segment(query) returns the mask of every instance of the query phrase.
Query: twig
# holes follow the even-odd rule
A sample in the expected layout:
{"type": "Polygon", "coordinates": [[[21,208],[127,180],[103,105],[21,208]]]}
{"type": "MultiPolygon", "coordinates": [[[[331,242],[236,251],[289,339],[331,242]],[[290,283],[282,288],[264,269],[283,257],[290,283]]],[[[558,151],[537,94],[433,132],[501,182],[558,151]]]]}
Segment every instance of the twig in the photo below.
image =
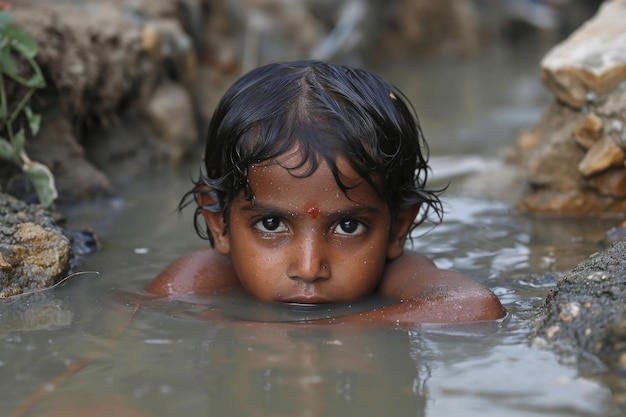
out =
{"type": "Polygon", "coordinates": [[[70,278],[74,277],[78,275],[90,274],[94,274],[99,275],[99,271],[81,271],[70,274],[53,285],[49,287],[38,289],[31,291],[21,293],[8,296],[2,298],[16,298],[22,296],[27,296],[32,294],[50,290],[56,288],[70,278]]]}

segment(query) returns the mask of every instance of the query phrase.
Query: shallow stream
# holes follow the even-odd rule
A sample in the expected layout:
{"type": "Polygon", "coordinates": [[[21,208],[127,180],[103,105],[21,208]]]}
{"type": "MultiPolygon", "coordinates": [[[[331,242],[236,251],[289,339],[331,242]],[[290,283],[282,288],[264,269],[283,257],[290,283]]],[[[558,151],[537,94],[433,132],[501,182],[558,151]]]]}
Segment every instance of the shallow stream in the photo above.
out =
{"type": "Polygon", "coordinates": [[[447,211],[442,226],[420,229],[413,248],[431,256],[441,266],[471,275],[496,292],[511,314],[497,329],[453,328],[441,331],[319,326],[287,322],[307,314],[336,314],[332,307],[313,312],[279,309],[236,301],[225,307],[251,321],[226,323],[202,317],[207,308],[224,300],[196,299],[185,302],[150,301],[137,307],[132,291],[138,291],[177,256],[207,244],[194,235],[190,210],[180,217],[173,212],[196,167],[185,167],[132,183],[119,199],[73,209],[71,227],[96,229],[102,245],[79,269],[98,272],[74,277],[55,289],[0,302],[0,416],[46,415],[185,416],[357,416],[610,416],[623,416],[603,379],[579,376],[573,364],[560,360],[550,351],[529,346],[530,321],[560,272],[568,269],[600,249],[598,242],[617,220],[537,218],[514,212],[513,203],[521,188],[514,172],[502,162],[501,154],[513,145],[518,129],[535,124],[550,97],[540,87],[537,58],[499,52],[477,61],[402,65],[378,70],[403,89],[416,108],[431,146],[435,185],[451,184],[443,199],[447,211]],[[263,323],[263,317],[284,319],[280,323],[263,323]]]}

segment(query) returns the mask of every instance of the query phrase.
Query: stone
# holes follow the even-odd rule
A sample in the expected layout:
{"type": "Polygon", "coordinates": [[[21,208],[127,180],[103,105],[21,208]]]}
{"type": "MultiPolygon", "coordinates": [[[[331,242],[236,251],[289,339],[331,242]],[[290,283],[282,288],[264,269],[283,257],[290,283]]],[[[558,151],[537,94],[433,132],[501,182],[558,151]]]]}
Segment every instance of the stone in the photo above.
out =
{"type": "Polygon", "coordinates": [[[529,212],[574,215],[622,215],[626,210],[626,169],[624,165],[626,145],[626,43],[624,26],[626,22],[626,0],[606,1],[597,14],[568,38],[548,53],[542,62],[542,77],[556,98],[544,113],[542,119],[531,129],[532,141],[527,133],[521,134],[516,145],[517,161],[522,167],[528,185],[516,205],[517,210],[529,212]],[[614,44],[615,39],[621,39],[619,46],[614,44]]]}
{"type": "Polygon", "coordinates": [[[619,199],[626,199],[626,169],[622,168],[613,168],[592,176],[587,179],[589,187],[595,189],[600,195],[612,197],[619,199]]]}
{"type": "Polygon", "coordinates": [[[3,227],[0,236],[0,299],[31,290],[49,287],[64,278],[70,267],[71,253],[71,239],[67,237],[56,223],[52,214],[44,210],[40,206],[26,204],[7,194],[0,194],[0,223],[3,227]]]}
{"type": "MultiPolygon", "coordinates": [[[[581,309],[580,303],[573,301],[563,305],[559,306],[560,313],[559,314],[559,318],[561,322],[569,322],[577,318],[580,314],[580,307],[581,309]]],[[[552,334],[551,330],[550,328],[547,332],[548,335],[552,334]]]]}
{"type": "Polygon", "coordinates": [[[180,161],[186,152],[199,138],[198,128],[193,117],[194,111],[192,100],[186,90],[178,84],[170,83],[165,83],[158,86],[146,107],[146,115],[153,132],[159,132],[156,136],[168,151],[170,164],[175,165],[180,161]]]}
{"type": "Polygon", "coordinates": [[[574,136],[577,143],[587,150],[600,140],[602,133],[604,124],[601,118],[597,116],[594,112],[589,112],[584,118],[576,127],[574,130],[574,136]]]}
{"type": "Polygon", "coordinates": [[[566,190],[556,190],[544,187],[538,187],[518,200],[515,206],[516,210],[524,212],[530,212],[546,214],[559,214],[566,213],[569,215],[588,215],[591,213],[622,213],[626,212],[626,200],[613,198],[608,196],[603,196],[593,190],[576,189],[566,190]]]}
{"type": "Polygon", "coordinates": [[[626,81],[626,0],[613,0],[604,2],[596,15],[565,41],[553,48],[544,58],[541,63],[541,75],[544,83],[556,97],[574,108],[581,108],[626,81]]]}
{"type": "Polygon", "coordinates": [[[568,108],[560,106],[555,102],[543,115],[541,120],[534,130],[536,135],[540,138],[535,147],[527,150],[526,166],[528,182],[534,186],[544,187],[549,186],[556,190],[576,190],[579,186],[579,174],[576,166],[585,153],[571,138],[572,132],[582,119],[581,115],[568,108]]]}
{"type": "Polygon", "coordinates": [[[544,338],[557,354],[576,357],[581,368],[605,371],[604,366],[616,372],[624,371],[624,359],[626,351],[626,309],[626,241],[619,241],[564,273],[554,289],[549,293],[535,320],[536,326],[529,337],[531,342],[537,338],[544,338]]]}
{"type": "MultiPolygon", "coordinates": [[[[44,119],[45,126],[33,140],[27,141],[26,146],[28,152],[32,159],[40,162],[51,168],[55,177],[55,182],[59,195],[59,200],[63,202],[73,202],[112,195],[113,191],[109,180],[105,174],[86,158],[84,150],[75,134],[69,119],[58,111],[51,111],[44,119]]],[[[9,190],[14,194],[22,196],[23,193],[16,190],[9,190]]]]}
{"type": "Polygon", "coordinates": [[[17,224],[17,230],[14,236],[17,244],[13,248],[14,255],[19,255],[22,266],[38,273],[43,272],[52,277],[61,276],[67,269],[67,265],[69,261],[70,251],[70,242],[60,229],[46,228],[31,222],[27,222],[17,224]]]}
{"type": "Polygon", "coordinates": [[[591,146],[583,158],[578,165],[579,172],[584,176],[589,176],[596,173],[601,172],[611,167],[624,166],[625,154],[610,137],[604,136],[601,140],[591,146]]]}

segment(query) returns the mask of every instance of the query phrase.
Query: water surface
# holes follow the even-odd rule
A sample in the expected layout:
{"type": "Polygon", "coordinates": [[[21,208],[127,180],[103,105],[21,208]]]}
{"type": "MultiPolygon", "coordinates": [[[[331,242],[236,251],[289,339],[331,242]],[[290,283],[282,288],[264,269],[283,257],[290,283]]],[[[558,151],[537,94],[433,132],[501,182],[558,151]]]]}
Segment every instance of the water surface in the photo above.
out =
{"type": "Polygon", "coordinates": [[[421,118],[433,154],[434,186],[450,185],[444,197],[446,212],[443,224],[432,229],[418,228],[412,247],[431,256],[439,266],[465,272],[495,291],[511,314],[499,326],[438,329],[398,329],[357,326],[306,325],[296,321],[309,314],[334,314],[365,307],[360,305],[298,310],[279,309],[238,300],[227,303],[217,297],[174,302],[150,301],[138,306],[131,292],[140,290],[161,270],[179,255],[207,244],[194,235],[190,211],[181,217],[173,212],[181,195],[189,186],[188,176],[196,167],[185,167],[133,183],[118,199],[74,209],[72,227],[92,227],[99,233],[102,248],[79,269],[99,272],[74,277],[56,289],[0,302],[0,415],[88,415],[169,416],[176,415],[403,416],[623,416],[602,379],[580,376],[573,365],[559,360],[552,352],[528,346],[529,322],[561,271],[567,270],[601,248],[597,243],[615,220],[538,218],[514,212],[512,205],[521,188],[515,173],[499,157],[513,143],[518,128],[534,124],[549,97],[541,91],[535,63],[521,64],[498,54],[471,65],[455,62],[417,63],[380,69],[411,98],[421,118]],[[215,319],[210,310],[217,304],[246,321],[215,319]],[[485,75],[497,63],[503,73],[485,75]],[[281,320],[273,323],[264,322],[264,318],[281,320]]]}

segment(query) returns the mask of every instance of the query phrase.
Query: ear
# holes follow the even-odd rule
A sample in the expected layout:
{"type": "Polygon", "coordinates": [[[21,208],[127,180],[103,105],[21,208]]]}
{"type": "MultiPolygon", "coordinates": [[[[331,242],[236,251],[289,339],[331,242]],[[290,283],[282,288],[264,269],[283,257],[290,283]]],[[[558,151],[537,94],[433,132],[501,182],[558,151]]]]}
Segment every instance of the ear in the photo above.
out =
{"type": "MultiPolygon", "coordinates": [[[[222,211],[218,212],[213,212],[205,209],[201,209],[202,214],[210,231],[214,241],[214,249],[219,253],[223,255],[228,255],[230,252],[230,242],[229,237],[226,231],[226,225],[224,221],[224,215],[222,211]]],[[[216,203],[215,198],[208,194],[208,187],[204,187],[197,195],[197,202],[200,207],[210,205],[216,203]]]]}
{"type": "Polygon", "coordinates": [[[387,252],[387,256],[388,260],[393,260],[399,257],[403,254],[405,242],[419,210],[419,204],[401,209],[399,211],[393,220],[391,232],[387,252]]]}

